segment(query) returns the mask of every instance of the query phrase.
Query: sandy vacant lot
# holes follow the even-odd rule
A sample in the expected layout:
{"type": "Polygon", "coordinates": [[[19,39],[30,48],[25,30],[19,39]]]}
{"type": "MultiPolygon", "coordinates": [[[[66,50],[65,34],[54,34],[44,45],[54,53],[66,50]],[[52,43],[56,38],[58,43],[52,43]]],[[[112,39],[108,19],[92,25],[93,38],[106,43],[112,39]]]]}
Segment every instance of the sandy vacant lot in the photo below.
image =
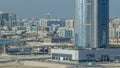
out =
{"type": "Polygon", "coordinates": [[[1,65],[0,63],[0,68],[44,68],[46,67],[42,67],[32,66],[26,66],[21,63],[2,63],[1,65]]]}
{"type": "Polygon", "coordinates": [[[70,66],[72,65],[61,64],[55,63],[45,62],[31,61],[22,61],[20,62],[14,62],[4,63],[0,63],[0,68],[120,68],[120,63],[98,63],[96,64],[101,66],[99,67],[87,67],[83,65],[82,66],[80,65],[76,66],[74,65],[70,66]]]}

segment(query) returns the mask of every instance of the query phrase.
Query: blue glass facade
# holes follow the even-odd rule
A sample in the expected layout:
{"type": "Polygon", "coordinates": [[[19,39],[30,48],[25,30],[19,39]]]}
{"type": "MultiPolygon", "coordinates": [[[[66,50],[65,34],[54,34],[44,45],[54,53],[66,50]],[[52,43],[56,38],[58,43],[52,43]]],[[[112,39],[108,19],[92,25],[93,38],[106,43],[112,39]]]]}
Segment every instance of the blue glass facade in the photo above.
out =
{"type": "Polygon", "coordinates": [[[2,12],[1,14],[0,12],[0,27],[5,27],[3,26],[12,27],[17,25],[16,19],[16,15],[15,14],[7,13],[2,12]]]}
{"type": "Polygon", "coordinates": [[[109,0],[75,0],[75,26],[74,24],[75,30],[75,45],[77,46],[88,47],[93,48],[102,47],[106,47],[108,44],[108,31],[109,25],[108,27],[109,19],[109,0]]]}

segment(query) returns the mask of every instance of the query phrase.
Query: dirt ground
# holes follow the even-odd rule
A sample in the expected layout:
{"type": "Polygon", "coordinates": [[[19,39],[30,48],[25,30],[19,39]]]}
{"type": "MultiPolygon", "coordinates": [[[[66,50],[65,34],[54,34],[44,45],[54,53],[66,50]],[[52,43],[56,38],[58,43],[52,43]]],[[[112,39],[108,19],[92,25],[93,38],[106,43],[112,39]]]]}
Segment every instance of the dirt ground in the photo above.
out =
{"type": "Polygon", "coordinates": [[[0,63],[0,68],[44,68],[46,67],[41,67],[29,66],[25,66],[21,63],[2,63],[1,65],[0,63]]]}

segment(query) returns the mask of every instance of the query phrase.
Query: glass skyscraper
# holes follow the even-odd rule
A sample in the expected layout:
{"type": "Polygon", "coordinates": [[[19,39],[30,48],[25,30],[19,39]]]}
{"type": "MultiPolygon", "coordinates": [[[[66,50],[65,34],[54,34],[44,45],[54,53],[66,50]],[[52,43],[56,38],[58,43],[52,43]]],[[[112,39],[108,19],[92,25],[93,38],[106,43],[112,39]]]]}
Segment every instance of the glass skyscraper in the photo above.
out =
{"type": "Polygon", "coordinates": [[[1,12],[0,10],[0,27],[2,27],[6,26],[11,28],[12,27],[17,25],[16,18],[16,14],[9,13],[5,12],[1,12]]]}
{"type": "Polygon", "coordinates": [[[109,21],[109,0],[75,0],[75,22],[74,26],[75,30],[75,42],[74,42],[76,46],[79,46],[91,48],[104,48],[108,46],[109,42],[108,40],[109,36],[108,34],[109,34],[108,30],[109,26],[108,27],[109,21]]]}

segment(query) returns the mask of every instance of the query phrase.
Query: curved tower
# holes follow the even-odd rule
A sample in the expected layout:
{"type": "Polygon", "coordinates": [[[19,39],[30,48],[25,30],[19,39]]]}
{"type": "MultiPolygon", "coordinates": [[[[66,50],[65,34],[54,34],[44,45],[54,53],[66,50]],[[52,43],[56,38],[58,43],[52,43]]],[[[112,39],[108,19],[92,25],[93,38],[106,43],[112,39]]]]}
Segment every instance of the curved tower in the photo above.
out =
{"type": "Polygon", "coordinates": [[[79,46],[91,48],[95,48],[100,47],[100,48],[107,47],[108,43],[108,31],[109,15],[109,0],[75,0],[75,22],[74,26],[75,30],[75,42],[74,42],[76,46],[79,46]]]}

